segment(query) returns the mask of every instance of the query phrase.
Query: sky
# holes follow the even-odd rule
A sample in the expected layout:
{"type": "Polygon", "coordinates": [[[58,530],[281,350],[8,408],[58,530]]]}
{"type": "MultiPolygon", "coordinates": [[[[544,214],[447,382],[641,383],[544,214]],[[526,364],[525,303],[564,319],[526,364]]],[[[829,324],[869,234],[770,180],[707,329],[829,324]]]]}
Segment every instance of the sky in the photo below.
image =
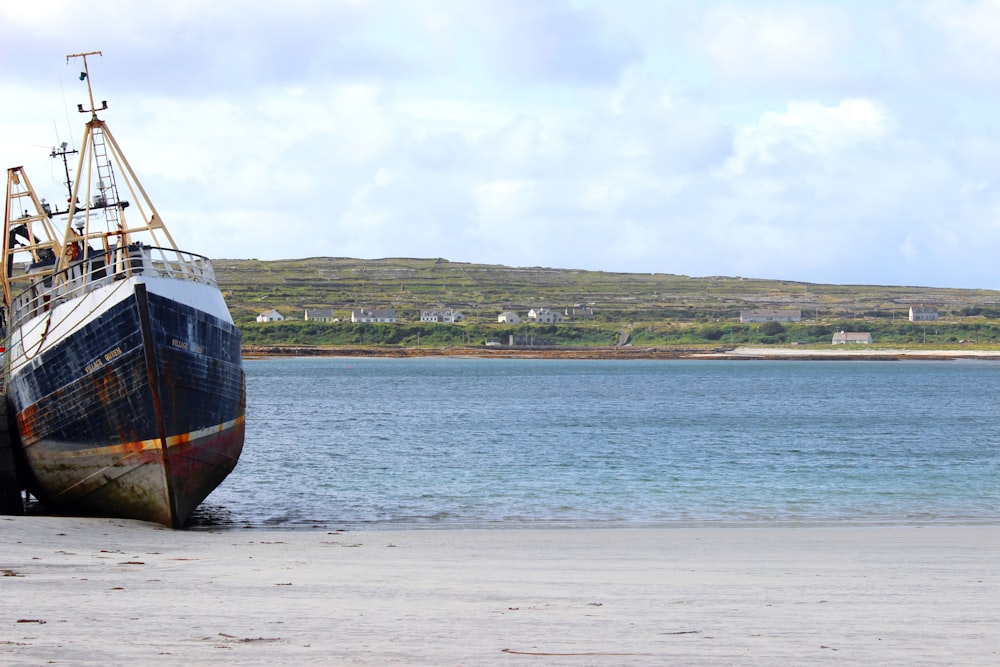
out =
{"type": "Polygon", "coordinates": [[[101,50],[88,61],[95,97],[109,101],[105,119],[180,247],[215,258],[414,257],[517,266],[778,279],[809,282],[1000,289],[1000,0],[396,0],[285,0],[271,3],[228,0],[37,0],[0,3],[0,163],[23,165],[41,195],[59,196],[64,175],[48,154],[62,140],[77,148],[86,118],[75,110],[87,95],[71,53],[101,50]]]}

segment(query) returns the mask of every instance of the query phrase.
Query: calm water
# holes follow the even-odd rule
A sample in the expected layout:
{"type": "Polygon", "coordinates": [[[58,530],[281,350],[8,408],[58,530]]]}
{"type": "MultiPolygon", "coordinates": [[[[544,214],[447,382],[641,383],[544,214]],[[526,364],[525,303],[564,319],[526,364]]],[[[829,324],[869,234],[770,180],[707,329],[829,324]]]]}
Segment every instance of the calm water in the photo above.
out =
{"type": "Polygon", "coordinates": [[[197,513],[201,523],[278,527],[494,527],[545,525],[682,525],[717,523],[828,522],[876,523],[993,522],[1000,520],[1000,363],[987,361],[911,362],[616,361],[322,358],[247,360],[248,409],[246,446],[238,468],[197,513]]]}

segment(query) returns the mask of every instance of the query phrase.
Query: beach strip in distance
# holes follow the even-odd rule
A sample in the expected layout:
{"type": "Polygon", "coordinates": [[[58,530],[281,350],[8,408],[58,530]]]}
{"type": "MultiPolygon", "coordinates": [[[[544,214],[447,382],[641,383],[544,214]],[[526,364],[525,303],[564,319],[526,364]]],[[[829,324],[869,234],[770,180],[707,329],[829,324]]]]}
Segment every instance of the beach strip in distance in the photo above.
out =
{"type": "Polygon", "coordinates": [[[626,346],[604,347],[498,347],[476,346],[440,347],[412,347],[380,346],[376,347],[338,346],[327,347],[280,345],[245,347],[242,352],[245,359],[293,357],[369,357],[377,358],[464,357],[511,359],[644,360],[709,359],[722,360],[801,360],[824,361],[856,360],[867,361],[901,360],[948,360],[963,359],[1000,360],[1000,350],[965,347],[938,349],[883,348],[864,345],[839,345],[827,347],[805,346],[749,346],[709,348],[672,346],[658,347],[626,346]]]}
{"type": "Polygon", "coordinates": [[[343,532],[334,530],[266,531],[257,530],[179,531],[127,520],[29,516],[0,518],[0,662],[6,665],[70,664],[413,665],[774,665],[778,664],[993,665],[1000,661],[1000,525],[789,527],[425,530],[343,532]]]}

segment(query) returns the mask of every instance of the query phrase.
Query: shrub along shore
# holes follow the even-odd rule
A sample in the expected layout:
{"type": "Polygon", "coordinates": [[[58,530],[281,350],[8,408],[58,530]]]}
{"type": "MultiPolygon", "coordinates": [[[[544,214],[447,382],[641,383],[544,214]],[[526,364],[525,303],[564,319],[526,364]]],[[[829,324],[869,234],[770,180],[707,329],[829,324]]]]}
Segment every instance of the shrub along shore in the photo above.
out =
{"type": "Polygon", "coordinates": [[[927,349],[885,348],[862,346],[795,347],[791,348],[773,346],[717,347],[638,347],[634,346],[577,348],[569,347],[497,347],[477,346],[421,347],[382,346],[370,347],[348,346],[310,346],[277,345],[244,347],[243,354],[246,359],[274,357],[372,357],[395,358],[420,357],[470,357],[504,359],[526,358],[547,359],[670,360],[687,359],[738,360],[857,360],[878,361],[975,359],[1000,360],[1000,350],[987,350],[968,347],[957,349],[927,349]]]}
{"type": "Polygon", "coordinates": [[[367,348],[389,346],[410,348],[508,346],[513,337],[519,347],[616,348],[623,341],[635,347],[652,348],[731,348],[748,345],[786,346],[790,345],[831,346],[833,334],[839,331],[870,332],[875,345],[927,349],[959,347],[983,349],[1000,348],[1000,322],[977,319],[923,323],[902,322],[840,321],[825,323],[789,323],[769,322],[750,324],[720,322],[706,323],[652,322],[618,325],[610,323],[521,324],[509,325],[474,323],[448,324],[422,323],[387,323],[315,322],[292,320],[280,322],[240,324],[245,346],[358,347],[367,348]]]}

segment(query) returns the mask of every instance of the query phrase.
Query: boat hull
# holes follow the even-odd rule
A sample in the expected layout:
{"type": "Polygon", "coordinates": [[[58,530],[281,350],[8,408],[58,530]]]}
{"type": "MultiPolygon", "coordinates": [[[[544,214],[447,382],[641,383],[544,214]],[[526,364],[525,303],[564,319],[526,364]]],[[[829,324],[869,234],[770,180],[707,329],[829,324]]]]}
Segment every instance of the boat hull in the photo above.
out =
{"type": "Polygon", "coordinates": [[[192,512],[234,468],[242,450],[244,434],[245,383],[241,360],[239,331],[222,311],[203,308],[198,298],[174,298],[169,281],[147,287],[141,280],[115,286],[118,295],[114,305],[60,334],[55,342],[29,346],[11,372],[8,389],[29,474],[29,489],[48,509],[60,512],[142,519],[180,528],[192,512]]]}

